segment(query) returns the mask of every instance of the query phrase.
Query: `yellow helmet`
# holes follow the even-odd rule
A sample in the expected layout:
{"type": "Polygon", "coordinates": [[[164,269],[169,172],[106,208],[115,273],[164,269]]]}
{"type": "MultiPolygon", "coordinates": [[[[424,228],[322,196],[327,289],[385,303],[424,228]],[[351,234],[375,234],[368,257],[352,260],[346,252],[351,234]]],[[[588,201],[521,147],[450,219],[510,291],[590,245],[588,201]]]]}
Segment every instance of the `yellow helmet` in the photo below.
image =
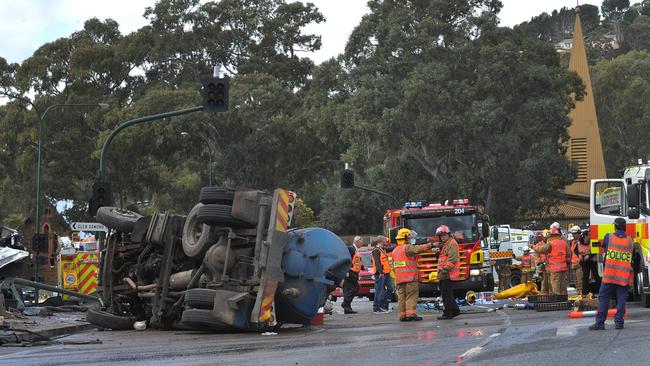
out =
{"type": "Polygon", "coordinates": [[[404,239],[411,238],[413,235],[411,230],[407,228],[403,228],[399,230],[397,234],[396,239],[404,239]]]}

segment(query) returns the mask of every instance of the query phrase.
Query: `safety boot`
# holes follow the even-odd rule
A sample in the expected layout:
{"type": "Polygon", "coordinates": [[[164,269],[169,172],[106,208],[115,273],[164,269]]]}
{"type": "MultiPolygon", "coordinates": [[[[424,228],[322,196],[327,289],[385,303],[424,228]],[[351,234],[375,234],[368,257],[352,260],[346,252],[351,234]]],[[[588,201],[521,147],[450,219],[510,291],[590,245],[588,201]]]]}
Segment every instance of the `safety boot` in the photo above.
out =
{"type": "Polygon", "coordinates": [[[592,330],[605,330],[604,324],[593,324],[587,329],[592,330]]]}

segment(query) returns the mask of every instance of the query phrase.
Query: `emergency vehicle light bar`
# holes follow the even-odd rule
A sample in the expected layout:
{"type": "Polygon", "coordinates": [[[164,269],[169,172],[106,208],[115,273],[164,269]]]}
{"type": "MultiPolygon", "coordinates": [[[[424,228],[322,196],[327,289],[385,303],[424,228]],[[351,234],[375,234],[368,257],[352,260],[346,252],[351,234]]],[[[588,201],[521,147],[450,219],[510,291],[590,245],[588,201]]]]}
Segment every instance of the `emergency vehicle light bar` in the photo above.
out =
{"type": "Polygon", "coordinates": [[[456,199],[458,200],[453,200],[453,205],[468,205],[469,203],[469,199],[456,199]]]}
{"type": "Polygon", "coordinates": [[[428,202],[423,200],[419,201],[415,201],[405,202],[404,207],[405,208],[422,208],[428,206],[428,202]]]}

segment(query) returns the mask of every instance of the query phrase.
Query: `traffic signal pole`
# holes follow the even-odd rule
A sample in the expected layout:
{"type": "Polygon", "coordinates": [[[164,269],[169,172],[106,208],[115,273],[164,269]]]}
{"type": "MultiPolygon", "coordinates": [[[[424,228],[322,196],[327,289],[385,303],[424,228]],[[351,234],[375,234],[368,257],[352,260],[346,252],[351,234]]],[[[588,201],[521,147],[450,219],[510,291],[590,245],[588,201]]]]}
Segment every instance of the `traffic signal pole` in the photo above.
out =
{"type": "Polygon", "coordinates": [[[98,181],[102,182],[106,182],[106,163],[108,147],[109,147],[112,141],[118,133],[126,128],[131,126],[148,122],[151,122],[169,117],[172,117],[187,114],[200,111],[204,109],[204,106],[197,106],[191,108],[147,116],[127,121],[121,124],[110,133],[103,145],[100,160],[100,166],[98,174],[98,181]]]}

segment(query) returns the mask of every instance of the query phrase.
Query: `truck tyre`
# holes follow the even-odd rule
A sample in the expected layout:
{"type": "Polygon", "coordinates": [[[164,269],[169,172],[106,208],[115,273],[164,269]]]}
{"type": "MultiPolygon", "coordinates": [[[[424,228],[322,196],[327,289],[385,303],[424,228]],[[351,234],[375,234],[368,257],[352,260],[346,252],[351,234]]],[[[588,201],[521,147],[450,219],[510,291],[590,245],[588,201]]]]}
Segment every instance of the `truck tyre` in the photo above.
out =
{"type": "Polygon", "coordinates": [[[521,282],[521,272],[518,270],[513,270],[511,271],[510,282],[510,286],[513,287],[519,285],[521,282]]]}
{"type": "Polygon", "coordinates": [[[232,205],[234,198],[234,190],[229,189],[225,188],[215,187],[203,187],[200,191],[199,198],[199,202],[205,204],[219,204],[232,205]]]}
{"type": "Polygon", "coordinates": [[[185,305],[190,308],[205,309],[212,310],[214,306],[214,301],[216,293],[216,290],[200,288],[194,288],[186,291],[184,299],[185,305]]]}
{"type": "Polygon", "coordinates": [[[128,233],[132,232],[136,223],[143,215],[124,209],[106,206],[107,207],[100,207],[97,212],[96,217],[96,221],[111,229],[114,229],[118,231],[128,233]]]}
{"type": "Polygon", "coordinates": [[[182,245],[184,253],[190,258],[201,259],[203,258],[206,252],[217,240],[218,236],[214,227],[199,222],[198,215],[199,208],[203,206],[203,204],[199,203],[192,208],[185,221],[182,236],[182,245]]]}
{"type": "Polygon", "coordinates": [[[133,329],[133,324],[138,320],[132,316],[123,316],[117,315],[104,311],[97,307],[91,307],[86,313],[86,320],[91,323],[99,327],[104,328],[116,330],[128,330],[133,329]]]}
{"type": "Polygon", "coordinates": [[[235,228],[252,228],[254,225],[232,217],[231,210],[232,212],[232,206],[219,204],[205,204],[198,208],[197,215],[199,222],[210,225],[221,226],[229,226],[235,228]]]}
{"type": "Polygon", "coordinates": [[[212,314],[212,310],[196,309],[188,309],[183,312],[181,319],[182,323],[195,329],[225,330],[231,329],[229,326],[215,319],[212,314]]]}

